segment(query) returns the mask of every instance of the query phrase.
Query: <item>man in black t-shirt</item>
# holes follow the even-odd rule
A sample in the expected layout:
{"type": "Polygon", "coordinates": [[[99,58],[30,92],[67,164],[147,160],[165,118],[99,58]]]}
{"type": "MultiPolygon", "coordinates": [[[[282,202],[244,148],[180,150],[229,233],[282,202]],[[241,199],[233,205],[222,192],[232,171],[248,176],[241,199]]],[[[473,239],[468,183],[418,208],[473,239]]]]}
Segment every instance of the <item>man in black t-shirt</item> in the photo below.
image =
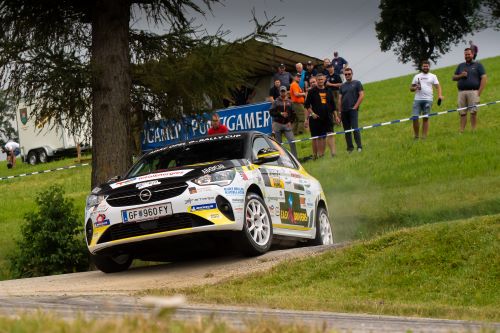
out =
{"type": "MultiPolygon", "coordinates": [[[[326,137],[328,132],[332,132],[334,119],[338,122],[339,118],[335,105],[335,100],[332,92],[325,87],[325,77],[321,72],[316,77],[317,83],[317,87],[312,88],[308,93],[305,103],[306,111],[306,115],[305,126],[310,128],[312,140],[313,159],[324,156],[325,149],[326,137]]],[[[333,140],[333,151],[330,145],[332,156],[335,156],[335,145],[333,140]]]]}
{"type": "Polygon", "coordinates": [[[273,102],[280,96],[280,91],[281,81],[278,79],[276,79],[275,78],[273,87],[270,88],[268,97],[268,101],[273,102]]]}

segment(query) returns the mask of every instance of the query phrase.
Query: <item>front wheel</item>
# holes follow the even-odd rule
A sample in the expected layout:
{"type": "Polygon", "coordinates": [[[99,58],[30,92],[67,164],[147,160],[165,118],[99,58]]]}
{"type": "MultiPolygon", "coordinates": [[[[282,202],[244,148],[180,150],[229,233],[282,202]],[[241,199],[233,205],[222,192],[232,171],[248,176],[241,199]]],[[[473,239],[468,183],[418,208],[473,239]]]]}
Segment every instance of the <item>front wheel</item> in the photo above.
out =
{"type": "Polygon", "coordinates": [[[128,254],[121,254],[109,256],[105,255],[101,255],[97,254],[98,255],[91,255],[93,261],[96,267],[100,270],[105,273],[113,273],[127,270],[130,266],[133,260],[132,256],[128,254]]]}
{"type": "Polygon", "coordinates": [[[256,194],[250,192],[245,199],[245,210],[243,228],[240,240],[240,248],[243,253],[251,256],[263,254],[268,251],[272,243],[273,233],[272,224],[270,214],[262,198],[256,194]]]}
{"type": "Polygon", "coordinates": [[[314,239],[310,240],[309,245],[329,245],[333,244],[333,236],[329,219],[328,214],[325,208],[319,206],[318,210],[316,222],[316,235],[314,239]]]}

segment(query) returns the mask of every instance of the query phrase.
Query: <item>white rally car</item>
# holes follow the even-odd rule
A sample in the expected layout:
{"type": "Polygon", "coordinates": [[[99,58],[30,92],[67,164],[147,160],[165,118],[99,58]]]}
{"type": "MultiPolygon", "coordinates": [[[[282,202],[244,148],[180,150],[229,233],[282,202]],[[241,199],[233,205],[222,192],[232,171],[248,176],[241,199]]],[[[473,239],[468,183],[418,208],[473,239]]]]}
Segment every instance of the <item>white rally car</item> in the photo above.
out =
{"type": "Polygon", "coordinates": [[[308,173],[291,154],[272,139],[260,132],[246,132],[204,137],[175,144],[150,152],[137,161],[126,175],[95,188],[87,198],[85,218],[85,231],[87,245],[96,266],[104,272],[126,271],[134,258],[149,260],[176,252],[176,248],[167,250],[167,244],[180,238],[184,239],[201,235],[228,235],[239,247],[242,252],[249,255],[259,255],[269,250],[273,240],[284,239],[307,242],[313,245],[332,244],[333,240],[325,196],[319,182],[308,173]]]}

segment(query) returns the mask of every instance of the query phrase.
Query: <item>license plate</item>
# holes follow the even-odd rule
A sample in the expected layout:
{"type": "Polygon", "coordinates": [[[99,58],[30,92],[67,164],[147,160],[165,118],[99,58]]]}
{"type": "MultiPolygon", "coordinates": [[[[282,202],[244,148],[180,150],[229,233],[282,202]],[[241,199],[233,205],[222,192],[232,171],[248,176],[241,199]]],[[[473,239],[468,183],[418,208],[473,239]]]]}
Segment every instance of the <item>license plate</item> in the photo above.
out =
{"type": "Polygon", "coordinates": [[[173,215],[171,203],[164,203],[166,204],[161,204],[143,207],[135,209],[125,210],[122,211],[122,219],[123,223],[140,222],[140,221],[156,219],[164,216],[173,215]]]}

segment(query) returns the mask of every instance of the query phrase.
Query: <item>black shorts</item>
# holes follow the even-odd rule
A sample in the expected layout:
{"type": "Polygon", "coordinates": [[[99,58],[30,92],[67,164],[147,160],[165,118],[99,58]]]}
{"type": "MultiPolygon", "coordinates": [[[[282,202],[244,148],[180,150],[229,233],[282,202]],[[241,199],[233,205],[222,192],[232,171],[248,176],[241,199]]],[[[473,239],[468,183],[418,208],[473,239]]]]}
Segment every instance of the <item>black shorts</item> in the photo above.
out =
{"type": "Polygon", "coordinates": [[[322,136],[326,135],[329,127],[329,121],[324,119],[319,118],[314,120],[311,116],[309,119],[309,124],[311,135],[312,136],[322,136]]]}

